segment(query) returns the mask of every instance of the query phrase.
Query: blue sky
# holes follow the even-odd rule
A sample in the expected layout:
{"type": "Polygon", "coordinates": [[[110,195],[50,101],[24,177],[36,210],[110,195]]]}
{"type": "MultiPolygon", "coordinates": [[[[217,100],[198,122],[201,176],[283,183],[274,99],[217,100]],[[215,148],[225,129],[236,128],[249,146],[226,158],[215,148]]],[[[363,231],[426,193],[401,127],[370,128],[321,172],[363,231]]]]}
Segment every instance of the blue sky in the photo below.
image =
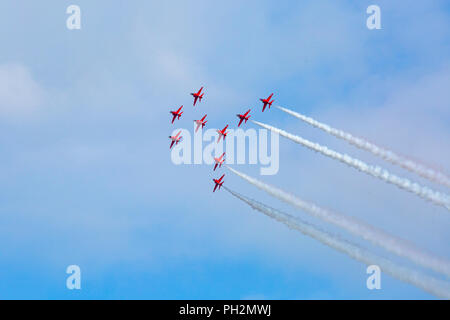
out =
{"type": "MultiPolygon", "coordinates": [[[[174,166],[170,160],[167,137],[172,131],[168,111],[184,103],[187,110],[179,125],[189,128],[193,119],[207,113],[212,128],[236,121],[235,114],[259,106],[258,98],[275,91],[277,103],[299,111],[448,172],[450,132],[450,8],[446,1],[323,1],[174,1],[169,3],[157,1],[74,1],[3,1],[0,5],[0,210],[0,298],[44,298],[231,299],[409,299],[434,297],[383,274],[381,291],[368,291],[364,266],[255,212],[223,192],[211,194],[213,172],[211,166],[174,166]],[[67,265],[78,264],[82,271],[82,291],[65,288],[67,265]],[[366,29],[366,7],[372,3],[381,6],[382,30],[366,29]],[[65,9],[71,4],[80,5],[82,30],[67,30],[65,9]],[[197,110],[191,108],[189,92],[203,85],[208,89],[197,110]]],[[[400,190],[280,138],[280,172],[274,176],[260,177],[300,196],[383,228],[439,255],[450,258],[449,213],[400,190]]],[[[446,190],[349,146],[274,109],[264,113],[257,111],[253,117],[378,165],[442,191],[446,190]]],[[[226,184],[232,189],[294,214],[303,215],[228,174],[226,184]]],[[[259,166],[239,166],[240,170],[257,176],[259,166]]]]}

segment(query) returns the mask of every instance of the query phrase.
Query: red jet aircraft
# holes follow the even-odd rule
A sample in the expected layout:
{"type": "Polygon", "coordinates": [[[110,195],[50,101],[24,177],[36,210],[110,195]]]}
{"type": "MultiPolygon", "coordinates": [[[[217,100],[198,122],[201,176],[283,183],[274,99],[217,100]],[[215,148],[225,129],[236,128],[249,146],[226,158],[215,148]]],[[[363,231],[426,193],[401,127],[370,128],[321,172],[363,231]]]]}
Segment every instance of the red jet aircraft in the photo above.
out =
{"type": "Polygon", "coordinates": [[[225,154],[225,151],[221,156],[217,158],[218,157],[214,157],[214,161],[216,162],[214,168],[214,172],[216,169],[218,165],[219,167],[219,169],[224,162],[226,160],[223,158],[225,154]]]}
{"type": "Polygon", "coordinates": [[[241,125],[242,121],[246,120],[245,121],[245,124],[250,117],[250,115],[248,115],[251,110],[250,108],[246,113],[242,115],[243,114],[239,114],[235,115],[240,119],[238,126],[239,127],[241,125]]]}
{"type": "Polygon", "coordinates": [[[228,124],[224,127],[225,128],[221,130],[217,130],[218,135],[219,133],[219,139],[218,137],[217,143],[221,141],[220,140],[223,136],[224,141],[226,137],[228,132],[226,132],[227,127],[228,129],[228,124]]]}
{"type": "Polygon", "coordinates": [[[197,99],[198,99],[200,103],[203,97],[204,93],[201,93],[201,92],[203,88],[202,86],[199,91],[196,93],[192,93],[190,94],[194,97],[194,101],[193,106],[195,106],[197,101],[197,99]]]}
{"type": "Polygon", "coordinates": [[[201,126],[203,130],[203,128],[207,122],[206,120],[205,122],[205,119],[207,115],[206,114],[199,120],[194,120],[194,121],[197,125],[195,132],[197,132],[200,126],[201,126]]]}
{"type": "Polygon", "coordinates": [[[180,118],[183,113],[184,112],[180,112],[183,107],[182,105],[177,111],[171,111],[169,112],[173,115],[172,124],[173,124],[175,119],[178,117],[179,120],[180,118]]]}
{"type": "Polygon", "coordinates": [[[180,137],[181,131],[180,131],[174,136],[169,136],[169,137],[171,140],[170,150],[173,147],[174,143],[177,144],[181,141],[182,137],[181,135],[180,137]]]}
{"type": "Polygon", "coordinates": [[[274,101],[275,100],[270,101],[271,97],[272,99],[273,93],[266,99],[260,99],[261,103],[262,101],[264,105],[263,106],[262,112],[264,112],[265,109],[268,104],[269,108],[269,110],[271,106],[274,101]]]}
{"type": "Polygon", "coordinates": [[[215,184],[215,186],[213,192],[215,192],[217,187],[219,187],[219,191],[222,185],[223,185],[224,181],[222,181],[223,178],[225,174],[224,174],[218,179],[213,179],[213,180],[215,184]]]}

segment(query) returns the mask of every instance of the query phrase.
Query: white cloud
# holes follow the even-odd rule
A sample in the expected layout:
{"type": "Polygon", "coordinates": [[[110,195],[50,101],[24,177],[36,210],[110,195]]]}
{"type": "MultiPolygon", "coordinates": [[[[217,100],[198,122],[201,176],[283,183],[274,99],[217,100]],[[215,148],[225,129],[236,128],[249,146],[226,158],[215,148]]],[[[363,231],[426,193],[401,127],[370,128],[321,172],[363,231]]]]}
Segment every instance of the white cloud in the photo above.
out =
{"type": "Polygon", "coordinates": [[[44,97],[44,91],[33,78],[29,70],[21,64],[11,63],[8,63],[0,65],[0,116],[3,117],[28,115],[33,112],[43,103],[44,97]]]}

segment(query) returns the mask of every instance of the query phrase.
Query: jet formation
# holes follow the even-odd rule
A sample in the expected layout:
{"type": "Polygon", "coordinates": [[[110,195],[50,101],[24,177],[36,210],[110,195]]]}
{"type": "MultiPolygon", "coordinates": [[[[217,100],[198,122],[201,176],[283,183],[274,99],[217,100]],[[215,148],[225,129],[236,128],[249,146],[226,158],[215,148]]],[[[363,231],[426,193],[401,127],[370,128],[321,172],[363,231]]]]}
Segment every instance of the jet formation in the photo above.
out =
{"type": "MultiPolygon", "coordinates": [[[[198,91],[190,94],[194,97],[193,106],[194,108],[196,106],[197,102],[201,102],[204,95],[203,86],[198,91]]],[[[263,103],[262,112],[264,112],[267,106],[270,109],[274,101],[272,98],[274,93],[272,93],[265,99],[258,99],[263,103]]],[[[238,127],[243,123],[247,123],[250,117],[250,113],[251,109],[248,109],[245,113],[241,114],[236,114],[239,120],[238,127]]],[[[171,116],[172,114],[172,119],[171,123],[173,124],[175,120],[180,120],[182,114],[183,104],[175,111],[170,111],[171,116]]],[[[177,145],[182,139],[181,130],[174,136],[168,136],[171,141],[170,145],[170,149],[175,145],[177,145]]],[[[195,132],[197,132],[200,128],[204,128],[207,122],[206,118],[208,114],[205,114],[202,118],[198,120],[194,120],[196,127],[195,132]]],[[[219,157],[214,157],[214,171],[219,167],[220,169],[225,160],[225,152],[219,157]]],[[[228,124],[221,130],[216,130],[218,134],[217,143],[219,143],[221,139],[225,140],[228,133],[227,129],[229,125],[228,124]]],[[[223,179],[225,175],[224,173],[220,178],[212,180],[215,183],[213,191],[214,193],[218,187],[219,191],[224,182],[223,179]]]]}

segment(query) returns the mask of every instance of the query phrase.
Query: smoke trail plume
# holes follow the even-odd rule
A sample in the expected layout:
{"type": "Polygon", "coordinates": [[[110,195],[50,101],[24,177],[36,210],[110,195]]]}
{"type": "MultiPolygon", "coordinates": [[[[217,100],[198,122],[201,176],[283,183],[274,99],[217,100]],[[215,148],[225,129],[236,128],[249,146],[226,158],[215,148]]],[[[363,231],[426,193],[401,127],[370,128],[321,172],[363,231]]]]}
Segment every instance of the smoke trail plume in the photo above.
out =
{"type": "Polygon", "coordinates": [[[450,277],[450,262],[447,260],[425,251],[418,248],[406,241],[356,219],[339,213],[322,208],[312,203],[303,200],[289,193],[251,177],[228,166],[225,166],[232,172],[256,187],[281,200],[305,212],[326,222],[342,228],[347,231],[387,250],[400,256],[407,258],[420,265],[426,267],[450,277]]]}
{"type": "Polygon", "coordinates": [[[395,185],[400,188],[413,193],[424,199],[436,204],[444,207],[450,210],[450,197],[447,195],[419,185],[408,180],[408,179],[399,177],[378,166],[369,165],[358,159],[350,157],[349,155],[339,153],[326,147],[310,141],[277,128],[257,121],[251,121],[254,123],[262,127],[277,133],[295,142],[327,156],[340,161],[363,172],[395,185]]]}
{"type": "Polygon", "coordinates": [[[281,212],[256,201],[248,198],[224,187],[231,194],[249,205],[254,209],[284,224],[290,228],[299,231],[305,235],[309,236],[334,249],[346,254],[352,258],[367,265],[378,265],[382,271],[400,280],[411,284],[426,291],[427,292],[443,299],[450,299],[450,288],[448,283],[399,265],[383,257],[375,255],[365,249],[319,229],[313,225],[305,222],[290,215],[281,212]]]}
{"type": "Polygon", "coordinates": [[[398,165],[427,179],[440,184],[450,187],[450,178],[446,174],[432,169],[397,154],[390,150],[380,147],[361,138],[352,135],[344,131],[333,128],[328,125],[315,120],[299,113],[277,105],[277,108],[315,127],[346,141],[359,148],[370,152],[375,155],[380,157],[393,164],[398,165]]]}

